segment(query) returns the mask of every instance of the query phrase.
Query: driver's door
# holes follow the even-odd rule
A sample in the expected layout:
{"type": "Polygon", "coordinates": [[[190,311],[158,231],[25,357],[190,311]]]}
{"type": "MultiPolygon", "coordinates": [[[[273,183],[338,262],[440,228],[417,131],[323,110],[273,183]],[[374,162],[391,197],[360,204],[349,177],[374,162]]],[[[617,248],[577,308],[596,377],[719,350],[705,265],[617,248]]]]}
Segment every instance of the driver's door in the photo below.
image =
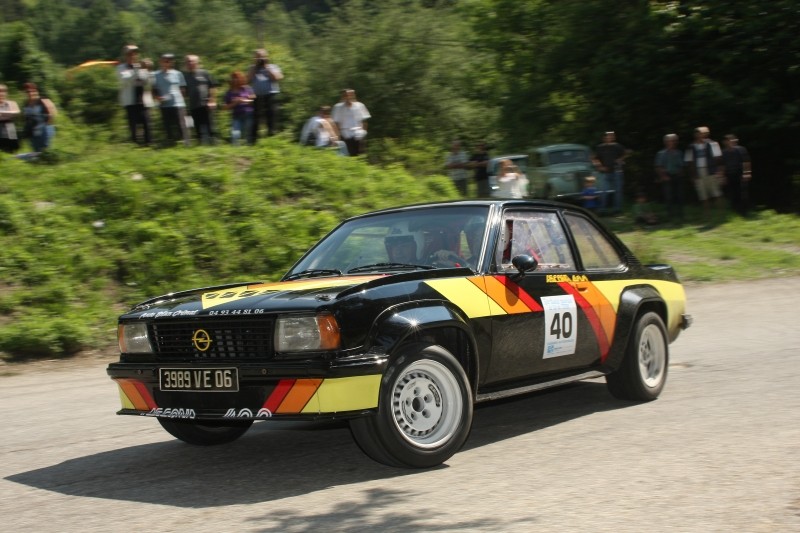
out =
{"type": "Polygon", "coordinates": [[[586,366],[598,360],[599,352],[589,319],[582,310],[580,296],[575,293],[573,282],[581,279],[561,219],[556,211],[514,209],[503,213],[502,230],[495,253],[495,274],[487,278],[487,285],[494,283],[502,285],[503,291],[497,291],[493,297],[506,313],[495,313],[492,318],[493,338],[491,364],[487,374],[487,382],[495,383],[586,366]],[[538,261],[537,269],[520,276],[511,261],[518,255],[530,255],[538,261]]]}

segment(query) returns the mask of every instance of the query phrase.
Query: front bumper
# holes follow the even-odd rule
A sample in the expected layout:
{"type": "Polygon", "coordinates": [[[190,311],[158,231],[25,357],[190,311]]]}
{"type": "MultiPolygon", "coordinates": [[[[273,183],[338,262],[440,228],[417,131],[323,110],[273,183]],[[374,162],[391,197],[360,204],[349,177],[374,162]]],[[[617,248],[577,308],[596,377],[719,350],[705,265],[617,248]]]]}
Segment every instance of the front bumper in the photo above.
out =
{"type": "Polygon", "coordinates": [[[691,315],[687,314],[682,314],[681,317],[680,327],[683,331],[687,329],[691,326],[693,322],[693,318],[691,315]]]}
{"type": "Polygon", "coordinates": [[[211,363],[194,361],[183,363],[168,362],[111,363],[106,372],[118,384],[122,408],[117,414],[173,418],[214,420],[226,419],[255,420],[272,418],[291,419],[349,418],[363,415],[377,409],[381,378],[388,359],[384,356],[365,355],[349,357],[325,362],[314,361],[294,362],[217,362],[211,363]],[[161,391],[159,381],[159,371],[161,367],[191,369],[233,367],[238,368],[239,390],[235,392],[215,392],[161,391]]]}

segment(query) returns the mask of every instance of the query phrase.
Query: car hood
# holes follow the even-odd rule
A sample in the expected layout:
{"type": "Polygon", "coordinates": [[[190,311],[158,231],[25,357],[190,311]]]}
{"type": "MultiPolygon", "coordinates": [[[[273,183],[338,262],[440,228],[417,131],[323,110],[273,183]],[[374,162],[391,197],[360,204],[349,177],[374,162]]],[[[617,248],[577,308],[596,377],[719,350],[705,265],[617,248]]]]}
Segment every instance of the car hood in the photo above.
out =
{"type": "Polygon", "coordinates": [[[209,287],[165,295],[141,303],[120,318],[124,320],[131,319],[161,319],[213,315],[255,315],[266,313],[316,309],[337,298],[341,293],[386,276],[381,275],[330,277],[266,283],[256,282],[209,287]]]}

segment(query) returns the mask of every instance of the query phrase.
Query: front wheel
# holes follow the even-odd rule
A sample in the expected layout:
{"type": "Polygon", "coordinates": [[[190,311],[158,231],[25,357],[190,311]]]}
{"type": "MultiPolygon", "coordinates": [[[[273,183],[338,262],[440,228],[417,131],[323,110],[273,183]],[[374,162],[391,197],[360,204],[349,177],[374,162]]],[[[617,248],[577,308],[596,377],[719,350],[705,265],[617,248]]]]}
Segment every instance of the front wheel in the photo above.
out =
{"type": "Polygon", "coordinates": [[[425,344],[416,344],[406,348],[387,370],[382,380],[378,412],[373,416],[353,420],[350,424],[353,436],[364,452],[376,461],[393,466],[423,468],[439,465],[448,459],[462,447],[471,429],[473,405],[470,385],[464,370],[452,354],[440,346],[425,344]]]}
{"type": "Polygon", "coordinates": [[[224,444],[235,441],[249,429],[253,422],[249,420],[229,422],[183,420],[158,417],[158,421],[164,429],[173,436],[189,444],[205,446],[224,444]]]}
{"type": "Polygon", "coordinates": [[[605,377],[611,394],[618,398],[639,401],[648,401],[656,399],[661,392],[666,382],[669,360],[667,335],[665,326],[660,316],[652,311],[642,315],[638,320],[635,327],[633,336],[630,340],[620,368],[605,377]]]}

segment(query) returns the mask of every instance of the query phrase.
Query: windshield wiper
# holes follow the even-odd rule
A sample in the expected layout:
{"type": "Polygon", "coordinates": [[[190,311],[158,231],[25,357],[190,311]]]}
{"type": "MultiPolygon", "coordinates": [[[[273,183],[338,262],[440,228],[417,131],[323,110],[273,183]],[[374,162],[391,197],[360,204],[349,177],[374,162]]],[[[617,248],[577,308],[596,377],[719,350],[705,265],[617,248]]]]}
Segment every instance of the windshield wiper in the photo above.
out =
{"type": "Polygon", "coordinates": [[[336,269],[307,269],[292,274],[284,278],[284,282],[285,281],[308,277],[314,277],[330,275],[336,275],[340,276],[344,274],[340,270],[336,269]]]}
{"type": "Polygon", "coordinates": [[[416,270],[420,269],[429,270],[436,268],[428,265],[424,265],[390,262],[382,262],[373,264],[363,265],[349,269],[347,273],[351,273],[369,271],[392,270],[416,270]]]}

